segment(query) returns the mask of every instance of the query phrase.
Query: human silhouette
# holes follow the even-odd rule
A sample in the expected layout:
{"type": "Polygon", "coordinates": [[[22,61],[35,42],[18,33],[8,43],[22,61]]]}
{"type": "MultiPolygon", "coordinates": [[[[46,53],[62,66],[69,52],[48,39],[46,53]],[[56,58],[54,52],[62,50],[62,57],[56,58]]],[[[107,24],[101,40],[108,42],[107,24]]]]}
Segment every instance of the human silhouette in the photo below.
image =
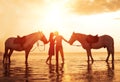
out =
{"type": "Polygon", "coordinates": [[[66,41],[64,42],[69,42],[67,40],[63,38],[64,37],[58,34],[60,33],[56,32],[55,33],[56,38],[55,36],[56,48],[56,64],[58,64],[59,55],[58,57],[59,54],[58,53],[60,52],[62,60],[62,63],[64,63],[64,53],[63,51],[62,40],[66,41]]]}
{"type": "Polygon", "coordinates": [[[55,42],[54,37],[54,33],[52,31],[50,34],[49,41],[47,42],[50,42],[50,45],[49,49],[48,54],[49,55],[46,61],[47,65],[48,64],[48,60],[50,65],[51,64],[51,60],[53,55],[54,55],[54,46],[55,42]]]}

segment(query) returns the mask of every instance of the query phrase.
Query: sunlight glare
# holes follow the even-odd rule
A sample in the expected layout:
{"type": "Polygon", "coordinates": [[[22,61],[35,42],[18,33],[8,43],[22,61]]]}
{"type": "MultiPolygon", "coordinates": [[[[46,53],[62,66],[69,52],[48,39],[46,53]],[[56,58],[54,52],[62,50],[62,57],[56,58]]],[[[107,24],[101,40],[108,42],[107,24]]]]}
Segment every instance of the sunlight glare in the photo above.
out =
{"type": "Polygon", "coordinates": [[[51,3],[50,6],[49,4],[47,8],[44,16],[45,16],[44,21],[44,27],[48,28],[46,27],[50,26],[48,27],[53,28],[49,30],[54,31],[56,30],[60,32],[61,32],[61,27],[62,29],[64,25],[62,24],[64,24],[63,20],[64,22],[65,13],[64,4],[56,2],[51,3]]]}

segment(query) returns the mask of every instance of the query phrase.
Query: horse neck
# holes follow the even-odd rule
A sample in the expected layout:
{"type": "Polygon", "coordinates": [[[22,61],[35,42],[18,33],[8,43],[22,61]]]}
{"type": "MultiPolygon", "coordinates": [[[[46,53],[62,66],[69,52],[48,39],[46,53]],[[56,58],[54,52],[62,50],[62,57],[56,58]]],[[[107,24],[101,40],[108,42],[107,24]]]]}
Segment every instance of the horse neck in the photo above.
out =
{"type": "Polygon", "coordinates": [[[37,41],[39,40],[38,34],[36,33],[32,33],[34,34],[31,34],[27,36],[26,35],[26,40],[30,42],[29,43],[33,44],[37,41]]]}
{"type": "Polygon", "coordinates": [[[84,34],[76,33],[77,40],[81,43],[85,41],[83,40],[86,40],[87,35],[84,34]]]}

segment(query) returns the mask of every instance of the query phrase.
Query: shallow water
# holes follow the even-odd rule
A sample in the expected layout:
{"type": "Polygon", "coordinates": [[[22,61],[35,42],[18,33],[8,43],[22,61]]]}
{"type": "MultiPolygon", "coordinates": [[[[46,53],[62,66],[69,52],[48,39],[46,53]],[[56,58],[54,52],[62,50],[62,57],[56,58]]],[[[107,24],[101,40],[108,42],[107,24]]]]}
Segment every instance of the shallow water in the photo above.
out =
{"type": "MultiPolygon", "coordinates": [[[[105,61],[106,55],[107,57],[106,53],[93,53],[93,56],[95,60],[93,64],[89,63],[86,61],[87,57],[86,53],[69,53],[65,54],[65,64],[61,64],[60,62],[58,66],[56,66],[55,61],[55,57],[53,57],[52,64],[53,65],[49,65],[45,63],[46,59],[48,55],[46,54],[39,53],[39,54],[34,53],[30,53],[28,61],[28,64],[25,64],[24,61],[24,53],[13,53],[13,55],[11,57],[11,64],[5,63],[7,64],[2,64],[2,55],[0,55],[0,82],[120,82],[120,53],[116,53],[115,56],[115,62],[113,63],[112,64],[110,60],[109,63],[106,63],[105,61]]],[[[58,60],[61,61],[61,57],[60,60],[58,60]]]]}

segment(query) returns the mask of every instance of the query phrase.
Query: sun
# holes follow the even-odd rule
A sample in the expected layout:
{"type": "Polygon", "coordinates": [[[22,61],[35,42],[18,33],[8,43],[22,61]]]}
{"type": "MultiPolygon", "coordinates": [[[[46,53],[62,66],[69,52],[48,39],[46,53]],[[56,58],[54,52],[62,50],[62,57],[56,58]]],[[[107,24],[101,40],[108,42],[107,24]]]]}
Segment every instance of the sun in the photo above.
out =
{"type": "Polygon", "coordinates": [[[46,11],[44,17],[44,21],[43,19],[44,23],[43,21],[44,25],[44,29],[45,27],[48,28],[49,27],[51,31],[55,31],[56,30],[60,32],[63,31],[60,29],[64,27],[64,21],[65,13],[65,9],[63,4],[58,2],[54,2],[50,4],[49,4],[46,9],[46,11]]]}

